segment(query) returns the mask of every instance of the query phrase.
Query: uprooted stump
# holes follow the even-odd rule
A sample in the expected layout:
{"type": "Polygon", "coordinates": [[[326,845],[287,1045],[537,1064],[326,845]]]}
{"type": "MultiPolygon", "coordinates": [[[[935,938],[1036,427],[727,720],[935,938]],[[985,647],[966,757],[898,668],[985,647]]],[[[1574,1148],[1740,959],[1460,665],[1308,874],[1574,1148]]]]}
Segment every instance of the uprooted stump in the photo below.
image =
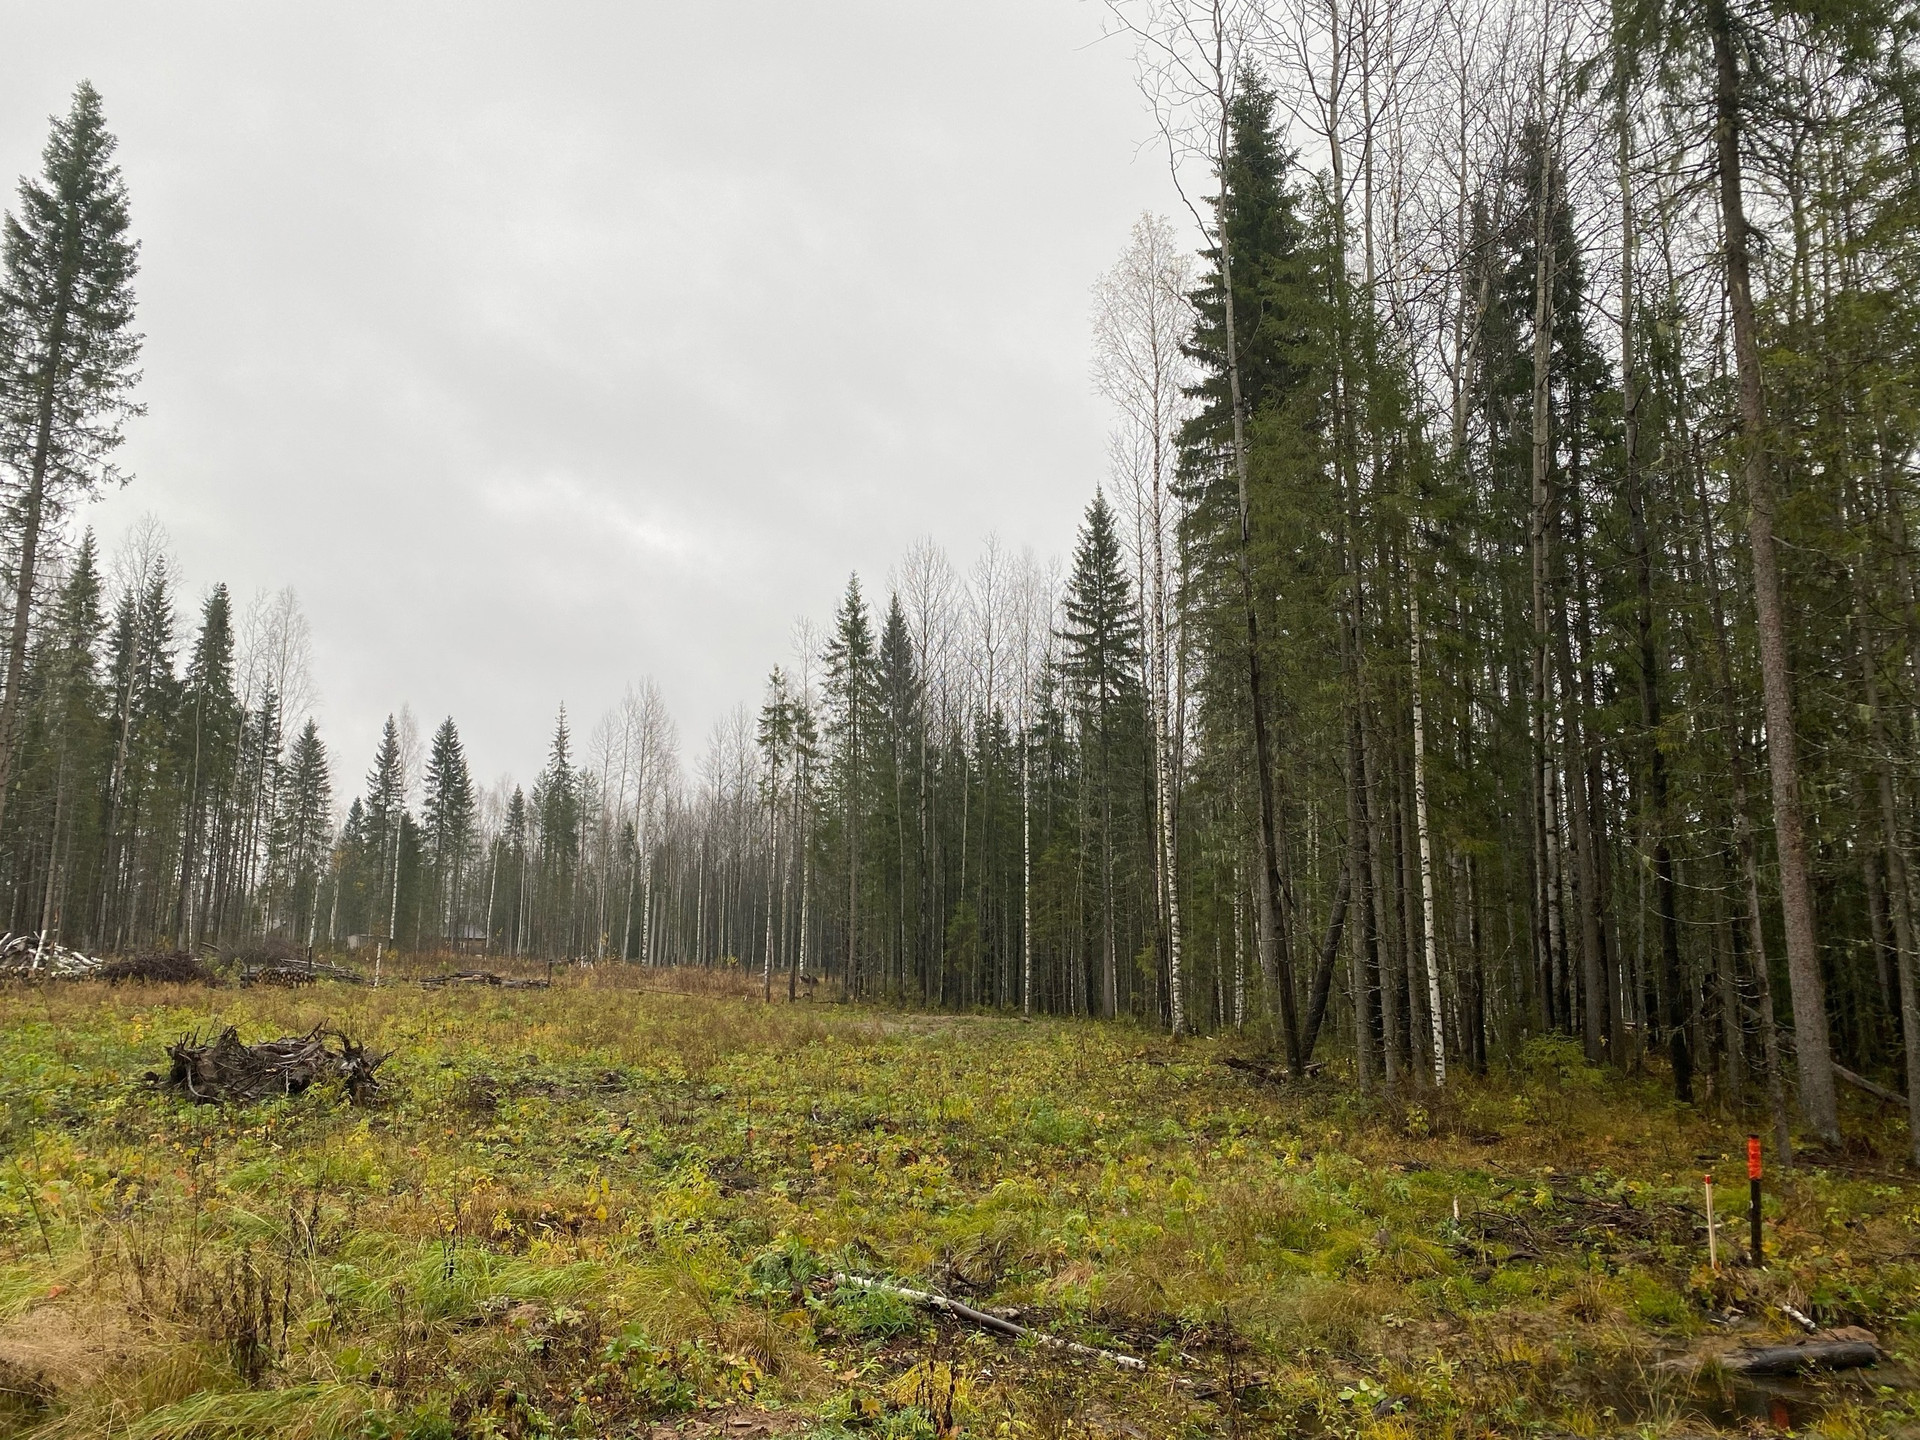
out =
{"type": "Polygon", "coordinates": [[[186,950],[143,954],[106,961],[95,973],[95,977],[113,983],[126,981],[156,983],[215,984],[217,976],[197,957],[186,950]]]}
{"type": "Polygon", "coordinates": [[[376,1072],[388,1054],[362,1046],[346,1036],[321,1025],[306,1033],[250,1045],[241,1042],[235,1027],[226,1027],[211,1043],[203,1044],[195,1033],[167,1047],[172,1066],[166,1076],[149,1075],[155,1084],[200,1102],[249,1101],[301,1093],[317,1083],[338,1078],[352,1103],[369,1104],[379,1089],[376,1072]]]}

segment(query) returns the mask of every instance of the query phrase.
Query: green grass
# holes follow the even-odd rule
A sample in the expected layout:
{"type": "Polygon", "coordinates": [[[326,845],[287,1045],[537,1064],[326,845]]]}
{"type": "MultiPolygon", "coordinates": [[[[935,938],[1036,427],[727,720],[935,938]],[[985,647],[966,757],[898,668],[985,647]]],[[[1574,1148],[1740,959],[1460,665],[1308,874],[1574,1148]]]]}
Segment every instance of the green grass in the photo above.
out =
{"type": "MultiPolygon", "coordinates": [[[[1871,1150],[1775,1179],[1768,1269],[1709,1271],[1698,1226],[1700,1172],[1712,1168],[1733,1206],[1744,1199],[1741,1124],[1674,1107],[1650,1081],[1602,1078],[1561,1045],[1536,1046],[1522,1072],[1456,1083],[1393,1113],[1335,1077],[1298,1088],[1267,1087],[1217,1063],[1227,1042],[1173,1042],[1125,1026],[911,1015],[832,1004],[764,1005],[739,993],[661,993],[658,973],[603,970],[533,992],[316,989],[298,993],[70,985],[0,993],[0,1092],[9,1122],[0,1182],[0,1435],[221,1437],[626,1435],[755,1415],[776,1429],[832,1435],[1655,1435],[1740,1427],[1743,1398],[1688,1388],[1659,1362],[1727,1342],[1715,1317],[1739,1309],[1754,1333],[1785,1333],[1779,1301],[1874,1329],[1907,1362],[1920,1352],[1920,1188],[1871,1150]],[[177,1035],[235,1023],[253,1041],[324,1021],[393,1051],[375,1109],[326,1092],[243,1108],[190,1105],[139,1084],[177,1035]],[[890,1298],[835,1288],[836,1269],[886,1276],[1005,1308],[1041,1330],[1148,1358],[1146,1379],[955,1327],[890,1298]]],[[[1834,1437],[1893,1434],[1920,1416],[1896,1366],[1796,1395],[1795,1417],[1834,1437]]],[[[1859,1112],[1849,1123],[1868,1137],[1891,1121],[1859,1112]]]]}

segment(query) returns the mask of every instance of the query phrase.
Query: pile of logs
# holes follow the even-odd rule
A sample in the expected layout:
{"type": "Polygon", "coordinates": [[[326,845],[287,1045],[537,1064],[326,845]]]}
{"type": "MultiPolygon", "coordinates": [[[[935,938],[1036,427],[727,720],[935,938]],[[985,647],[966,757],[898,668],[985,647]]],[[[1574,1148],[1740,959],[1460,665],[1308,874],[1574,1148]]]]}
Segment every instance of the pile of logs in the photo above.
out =
{"type": "Polygon", "coordinates": [[[243,965],[238,977],[240,985],[264,984],[286,986],[308,985],[324,979],[362,985],[367,982],[360,972],[323,962],[296,956],[261,958],[243,965]]]}
{"type": "Polygon", "coordinates": [[[80,979],[95,975],[103,965],[101,960],[45,940],[42,934],[9,932],[0,937],[0,978],[45,979],[80,979]]]}
{"type": "Polygon", "coordinates": [[[166,1076],[149,1073],[150,1082],[200,1102],[249,1101],[301,1093],[317,1083],[337,1078],[354,1104],[369,1103],[378,1088],[375,1072],[387,1057],[321,1025],[302,1035],[248,1045],[239,1040],[236,1028],[229,1025],[210,1043],[202,1043],[198,1034],[187,1036],[166,1049],[172,1065],[166,1076]]]}

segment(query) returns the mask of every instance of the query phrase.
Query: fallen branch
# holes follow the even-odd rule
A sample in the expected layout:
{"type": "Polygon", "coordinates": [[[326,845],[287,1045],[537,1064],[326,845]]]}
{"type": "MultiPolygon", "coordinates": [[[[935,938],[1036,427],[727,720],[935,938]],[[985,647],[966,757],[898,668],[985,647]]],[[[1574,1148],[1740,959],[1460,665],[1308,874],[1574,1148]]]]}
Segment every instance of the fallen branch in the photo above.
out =
{"type": "Polygon", "coordinates": [[[1834,1062],[1832,1069],[1836,1078],[1845,1083],[1887,1103],[1902,1107],[1907,1106],[1907,1097],[1894,1090],[1881,1085],[1834,1062]]]}
{"type": "Polygon", "coordinates": [[[1809,1335],[1819,1334],[1819,1326],[1808,1316],[1790,1304],[1781,1303],[1780,1308],[1783,1313],[1809,1335]]]}
{"type": "Polygon", "coordinates": [[[845,1284],[873,1293],[888,1294],[921,1306],[951,1315],[958,1319],[1014,1339],[1031,1339],[1037,1344],[1086,1358],[1106,1360],[1129,1370],[1145,1372],[1147,1363],[1137,1357],[1086,1345],[1041,1332],[937,1294],[898,1286],[850,1274],[836,1273],[833,1277],[836,1283],[845,1284]]]}

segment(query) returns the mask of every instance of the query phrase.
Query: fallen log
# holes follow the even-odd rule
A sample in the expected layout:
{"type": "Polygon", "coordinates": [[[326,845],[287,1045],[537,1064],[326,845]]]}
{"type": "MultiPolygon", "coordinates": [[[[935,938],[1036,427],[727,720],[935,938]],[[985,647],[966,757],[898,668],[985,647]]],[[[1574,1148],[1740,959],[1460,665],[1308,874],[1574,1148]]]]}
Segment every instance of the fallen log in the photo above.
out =
{"type": "MultiPolygon", "coordinates": [[[[1220,1063],[1227,1067],[1253,1076],[1260,1081],[1282,1085],[1293,1078],[1283,1063],[1265,1061],[1260,1059],[1228,1055],[1221,1057],[1220,1063]]],[[[1304,1074],[1310,1078],[1319,1074],[1324,1068],[1324,1061],[1308,1061],[1304,1067],[1304,1074]]]]}
{"type": "Polygon", "coordinates": [[[1842,1327],[1783,1344],[1745,1347],[1715,1354],[1689,1356],[1661,1363],[1659,1369],[1692,1375],[1714,1365],[1724,1373],[1747,1377],[1785,1377],[1816,1370],[1842,1370],[1876,1365],[1883,1356],[1874,1333],[1859,1327],[1842,1327]]]}
{"type": "Polygon", "coordinates": [[[1834,1062],[1832,1069],[1835,1077],[1844,1083],[1875,1097],[1887,1103],[1902,1107],[1907,1106],[1907,1097],[1894,1090],[1881,1085],[1834,1062]]]}
{"type": "Polygon", "coordinates": [[[1841,1370],[1875,1365],[1881,1357],[1879,1347],[1870,1339],[1811,1339],[1801,1343],[1736,1350],[1719,1357],[1720,1369],[1739,1375],[1775,1377],[1796,1375],[1811,1370],[1841,1370]]]}
{"type": "Polygon", "coordinates": [[[951,1315],[957,1319],[1014,1339],[1031,1339],[1037,1344],[1084,1358],[1105,1360],[1126,1369],[1144,1373],[1147,1363],[1137,1357],[1086,1345],[1041,1332],[935,1293],[907,1288],[844,1273],[835,1273],[833,1281],[874,1293],[888,1294],[917,1305],[951,1315]]]}

